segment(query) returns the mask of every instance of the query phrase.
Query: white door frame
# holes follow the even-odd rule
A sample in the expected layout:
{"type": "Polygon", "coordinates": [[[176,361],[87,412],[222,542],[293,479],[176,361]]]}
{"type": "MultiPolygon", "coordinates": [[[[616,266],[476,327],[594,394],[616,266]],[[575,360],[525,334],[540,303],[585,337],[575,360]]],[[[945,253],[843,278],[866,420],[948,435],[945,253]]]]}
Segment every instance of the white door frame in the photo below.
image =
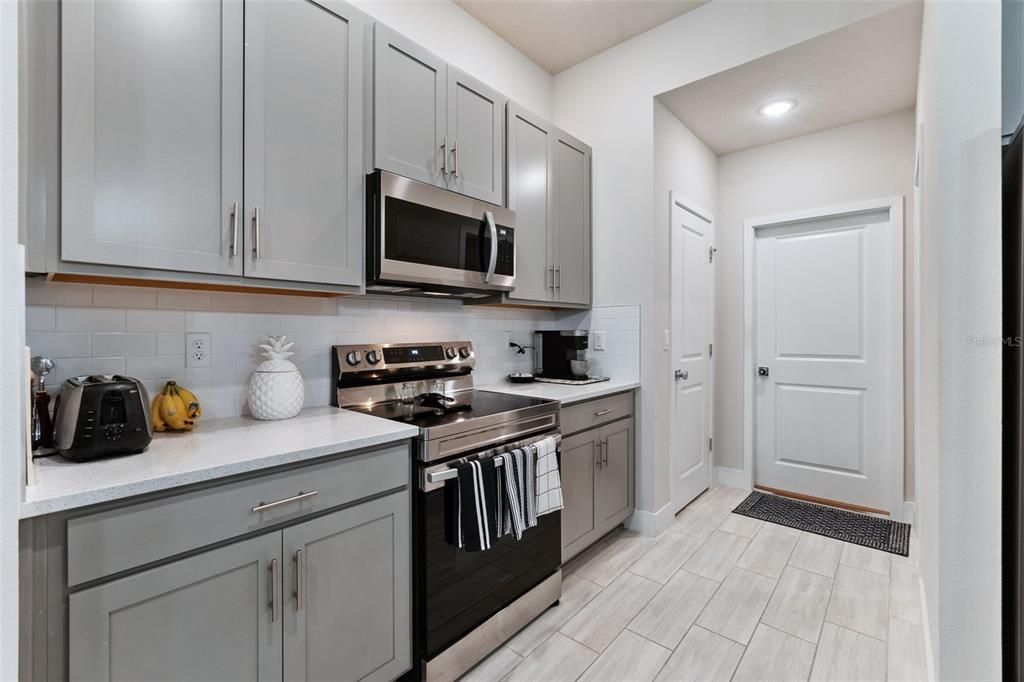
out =
{"type": "MultiPolygon", "coordinates": [[[[669,270],[670,280],[669,295],[670,329],[674,330],[679,296],[672,284],[674,283],[673,242],[677,239],[672,221],[672,208],[677,205],[684,210],[709,223],[711,234],[710,241],[713,249],[716,242],[716,222],[712,213],[674,190],[670,190],[668,219],[669,237],[669,270]]],[[[677,481],[674,469],[674,453],[679,441],[678,425],[672,417],[669,437],[670,469],[671,480],[670,503],[675,514],[674,504],[677,481]]],[[[714,370],[716,361],[713,352],[709,358],[707,401],[708,436],[713,440],[714,370]]],[[[669,383],[670,407],[675,406],[675,380],[671,373],[674,368],[678,339],[676,335],[670,332],[670,344],[669,352],[672,365],[666,379],[669,383]]],[[[708,337],[714,344],[714,305],[715,297],[714,274],[712,269],[709,287],[709,294],[707,323],[709,327],[708,337]]],[[[713,450],[709,453],[708,470],[708,488],[714,484],[714,455],[713,450]]]]}
{"type": "Polygon", "coordinates": [[[897,293],[892,322],[895,332],[891,341],[891,351],[896,364],[896,374],[901,378],[896,384],[896,414],[890,439],[894,455],[890,467],[891,501],[889,507],[891,518],[903,521],[905,464],[904,443],[904,345],[903,340],[904,278],[904,212],[902,195],[882,199],[862,201],[744,220],[744,410],[744,471],[749,487],[753,488],[755,480],[754,437],[754,393],[755,375],[754,294],[753,290],[755,234],[758,229],[780,225],[814,220],[827,217],[888,209],[891,228],[890,237],[896,266],[891,274],[890,289],[897,293]]]}

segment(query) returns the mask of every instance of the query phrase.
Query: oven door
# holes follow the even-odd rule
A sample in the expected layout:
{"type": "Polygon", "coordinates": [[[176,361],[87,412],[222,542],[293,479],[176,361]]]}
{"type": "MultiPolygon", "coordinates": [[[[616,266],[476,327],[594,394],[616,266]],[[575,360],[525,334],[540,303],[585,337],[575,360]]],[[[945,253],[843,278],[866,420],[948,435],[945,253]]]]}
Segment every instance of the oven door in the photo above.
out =
{"type": "Polygon", "coordinates": [[[370,197],[368,216],[368,283],[408,283],[428,288],[464,290],[507,291],[515,287],[515,213],[502,207],[483,202],[446,190],[378,170],[369,177],[370,197]]]}
{"type": "Polygon", "coordinates": [[[414,591],[417,655],[424,660],[430,660],[557,571],[561,561],[561,512],[555,512],[538,517],[538,525],[526,531],[518,542],[513,534],[500,538],[490,550],[470,553],[445,542],[445,523],[444,484],[428,484],[425,472],[445,469],[442,463],[420,468],[421,489],[417,492],[414,514],[414,591]]]}

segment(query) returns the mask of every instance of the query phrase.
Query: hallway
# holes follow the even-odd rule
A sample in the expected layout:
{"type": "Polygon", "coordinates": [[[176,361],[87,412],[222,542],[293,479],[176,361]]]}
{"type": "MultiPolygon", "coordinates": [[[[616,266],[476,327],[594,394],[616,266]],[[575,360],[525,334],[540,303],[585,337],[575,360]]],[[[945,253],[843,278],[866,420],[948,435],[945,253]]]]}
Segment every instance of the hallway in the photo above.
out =
{"type": "Polygon", "coordinates": [[[703,494],[678,515],[671,529],[655,539],[624,530],[617,531],[564,566],[563,599],[468,674],[466,680],[761,680],[917,680],[926,678],[917,560],[917,540],[912,538],[909,559],[740,516],[730,512],[747,495],[744,491],[718,486],[703,494]]]}

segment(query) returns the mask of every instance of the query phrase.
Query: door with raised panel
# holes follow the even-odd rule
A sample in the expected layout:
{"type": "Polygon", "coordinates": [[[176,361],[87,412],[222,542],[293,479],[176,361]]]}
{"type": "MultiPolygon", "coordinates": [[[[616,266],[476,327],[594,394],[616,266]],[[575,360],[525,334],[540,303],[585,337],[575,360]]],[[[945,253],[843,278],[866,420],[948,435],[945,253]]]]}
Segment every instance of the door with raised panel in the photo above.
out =
{"type": "Polygon", "coordinates": [[[551,245],[553,210],[553,183],[552,162],[554,131],[551,125],[511,101],[508,106],[508,207],[516,212],[516,228],[515,235],[517,256],[516,265],[516,288],[508,294],[511,299],[546,301],[553,297],[551,245]]]}
{"type": "Polygon", "coordinates": [[[245,125],[245,185],[246,227],[245,276],[251,277],[332,284],[359,285],[362,280],[363,207],[366,200],[362,190],[363,126],[363,15],[341,0],[250,0],[246,2],[245,125]]]}
{"type": "Polygon", "coordinates": [[[447,140],[446,119],[446,89],[447,67],[445,62],[415,43],[380,23],[374,24],[374,167],[413,179],[446,188],[450,147],[447,140]]]}
{"type": "Polygon", "coordinates": [[[633,461],[633,419],[624,419],[605,426],[601,428],[599,438],[601,443],[599,455],[600,464],[597,472],[595,488],[595,513],[597,525],[601,533],[606,532],[621,523],[632,513],[633,505],[632,467],[633,461]]]}
{"type": "Polygon", "coordinates": [[[283,532],[285,561],[284,674],[286,680],[392,680],[411,667],[411,597],[410,496],[406,490],[286,528],[283,532]]]}
{"type": "Polygon", "coordinates": [[[281,534],[273,533],[219,548],[72,594],[69,598],[69,679],[74,680],[250,680],[269,681],[281,679],[282,633],[280,619],[284,609],[279,588],[276,594],[277,617],[275,622],[274,579],[281,580],[281,534]]]}
{"type": "Polygon", "coordinates": [[[555,294],[557,301],[568,303],[589,304],[591,300],[591,148],[563,131],[558,131],[554,146],[553,161],[554,184],[555,294]]]}
{"type": "Polygon", "coordinates": [[[598,529],[597,520],[595,516],[595,476],[598,453],[599,430],[595,429],[563,439],[560,449],[560,471],[564,506],[561,515],[562,531],[563,561],[582,550],[595,539],[598,529]]]}
{"type": "Polygon", "coordinates": [[[231,250],[242,199],[243,9],[241,0],[212,0],[201,2],[137,2],[129,0],[79,0],[61,5],[61,258],[70,261],[215,274],[241,274],[243,261],[231,250]]]}
{"type": "Polygon", "coordinates": [[[447,68],[447,133],[451,156],[449,166],[449,189],[499,205],[504,205],[504,118],[507,99],[501,94],[449,64],[447,68]]]}

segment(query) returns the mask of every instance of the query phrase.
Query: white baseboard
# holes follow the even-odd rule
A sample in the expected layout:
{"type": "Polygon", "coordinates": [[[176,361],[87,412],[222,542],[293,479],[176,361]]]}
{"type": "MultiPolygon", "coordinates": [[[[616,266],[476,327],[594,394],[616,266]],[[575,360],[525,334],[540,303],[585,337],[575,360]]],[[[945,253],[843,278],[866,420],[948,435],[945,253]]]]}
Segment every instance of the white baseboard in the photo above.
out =
{"type": "Polygon", "coordinates": [[[914,502],[910,501],[905,501],[903,504],[903,516],[901,520],[906,523],[907,523],[916,528],[916,506],[914,502]]]}
{"type": "Polygon", "coordinates": [[[725,467],[716,467],[715,470],[716,479],[719,485],[742,489],[747,489],[749,486],[744,470],[725,467]]]}
{"type": "Polygon", "coordinates": [[[624,523],[628,529],[651,537],[656,537],[671,526],[675,517],[670,502],[657,511],[653,512],[638,510],[624,523]]]}

